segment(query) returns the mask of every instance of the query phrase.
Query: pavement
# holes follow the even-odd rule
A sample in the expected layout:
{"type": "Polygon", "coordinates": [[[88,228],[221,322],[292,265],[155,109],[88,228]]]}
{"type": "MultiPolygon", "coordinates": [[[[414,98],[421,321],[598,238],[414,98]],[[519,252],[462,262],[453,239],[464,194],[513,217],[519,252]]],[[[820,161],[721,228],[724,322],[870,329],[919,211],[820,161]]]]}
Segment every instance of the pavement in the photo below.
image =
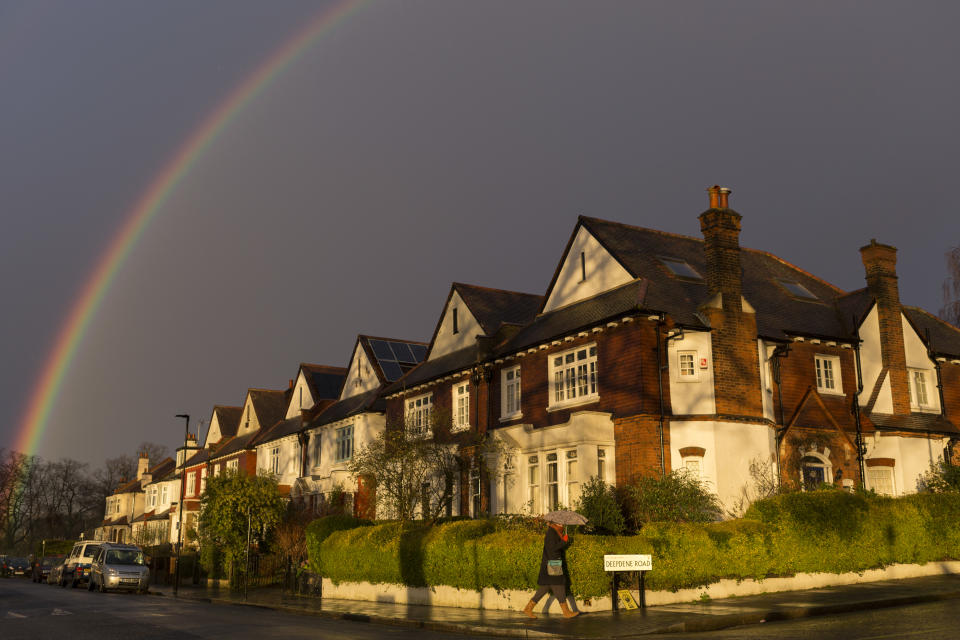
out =
{"type": "MultiPolygon", "coordinates": [[[[960,575],[947,575],[866,583],[801,591],[786,592],[649,607],[632,611],[584,613],[573,619],[564,619],[554,604],[550,614],[539,613],[536,620],[528,620],[519,612],[313,598],[286,594],[281,589],[270,587],[250,590],[245,601],[242,592],[181,585],[178,596],[222,604],[267,608],[285,612],[351,621],[394,625],[465,634],[505,637],[578,639],[625,638],[654,634],[709,631],[745,625],[955,599],[960,599],[960,575]]],[[[150,593],[173,597],[172,586],[153,586],[150,593]]]]}

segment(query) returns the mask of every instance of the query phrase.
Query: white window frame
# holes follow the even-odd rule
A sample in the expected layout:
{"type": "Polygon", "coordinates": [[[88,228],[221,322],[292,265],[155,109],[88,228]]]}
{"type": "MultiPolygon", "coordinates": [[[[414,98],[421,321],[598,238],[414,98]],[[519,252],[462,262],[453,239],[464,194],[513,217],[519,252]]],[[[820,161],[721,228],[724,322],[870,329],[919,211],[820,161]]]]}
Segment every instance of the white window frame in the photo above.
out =
{"type": "Polygon", "coordinates": [[[521,404],[521,369],[520,364],[501,370],[501,421],[505,421],[522,417],[521,404]]]}
{"type": "Polygon", "coordinates": [[[188,471],[186,477],[186,489],[185,494],[187,497],[191,497],[195,496],[196,471],[188,471]]]}
{"type": "Polygon", "coordinates": [[[599,373],[597,363],[597,343],[590,343],[560,352],[550,354],[547,358],[549,391],[548,410],[555,410],[595,402],[599,397],[599,373]]]}
{"type": "Polygon", "coordinates": [[[896,489],[894,468],[889,466],[873,466],[866,469],[869,488],[880,495],[896,496],[896,489]],[[878,474],[885,474],[889,479],[890,489],[890,493],[878,491],[875,479],[878,474]]]}
{"type": "Polygon", "coordinates": [[[470,381],[465,381],[452,384],[452,400],[451,404],[452,410],[452,431],[457,432],[469,430],[471,426],[470,421],[470,381]]]}
{"type": "Polygon", "coordinates": [[[280,461],[280,446],[273,446],[270,451],[269,470],[275,475],[279,475],[280,461]]]}
{"type": "Polygon", "coordinates": [[[677,380],[680,382],[699,382],[698,352],[695,350],[677,350],[677,380]],[[685,372],[685,363],[689,358],[689,372],[685,372]]]}
{"type": "Polygon", "coordinates": [[[205,490],[206,486],[206,481],[208,472],[207,467],[203,467],[200,472],[200,491],[201,495],[205,490]]]}
{"type": "Polygon", "coordinates": [[[432,428],[430,422],[432,411],[433,402],[432,393],[429,393],[409,398],[405,400],[405,422],[408,434],[413,437],[430,437],[432,434],[432,428]]]}
{"type": "Polygon", "coordinates": [[[821,393],[836,395],[843,395],[841,369],[841,365],[839,356],[820,354],[815,354],[815,377],[817,390],[821,393]],[[832,380],[834,387],[827,386],[828,377],[832,380]]]}
{"type": "Polygon", "coordinates": [[[160,495],[159,504],[166,504],[168,501],[168,488],[166,484],[163,484],[160,489],[160,495]]]}
{"type": "Polygon", "coordinates": [[[936,406],[932,399],[932,395],[930,392],[931,385],[927,384],[928,381],[927,370],[916,368],[908,368],[908,377],[910,397],[910,406],[914,409],[932,409],[936,406]],[[916,382],[918,375],[922,382],[922,399],[919,396],[916,382]]]}
{"type": "Polygon", "coordinates": [[[682,470],[691,477],[697,480],[703,480],[703,456],[683,456],[681,459],[682,470]],[[695,467],[696,471],[693,470],[695,467]]]}
{"type": "Polygon", "coordinates": [[[341,463],[346,462],[352,459],[354,451],[354,438],[355,436],[353,424],[347,424],[335,429],[334,434],[335,456],[335,463],[341,463]]]}
{"type": "Polygon", "coordinates": [[[149,503],[150,507],[155,507],[157,503],[157,489],[155,486],[150,488],[149,493],[149,503]]]}
{"type": "Polygon", "coordinates": [[[239,471],[239,459],[235,458],[230,460],[226,461],[225,465],[225,469],[228,470],[239,471]]]}

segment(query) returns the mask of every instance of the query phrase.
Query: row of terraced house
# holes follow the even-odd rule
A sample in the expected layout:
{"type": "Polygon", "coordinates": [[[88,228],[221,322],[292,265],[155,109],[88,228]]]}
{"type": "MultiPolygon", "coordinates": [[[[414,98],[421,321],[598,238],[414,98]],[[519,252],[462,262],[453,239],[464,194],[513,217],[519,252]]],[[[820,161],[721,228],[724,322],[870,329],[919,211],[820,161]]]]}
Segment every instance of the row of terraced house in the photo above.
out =
{"type": "Polygon", "coordinates": [[[701,479],[730,510],[747,494],[761,469],[802,489],[825,483],[851,488],[858,485],[892,496],[917,491],[920,476],[944,457],[960,463],[960,331],[922,309],[900,304],[894,247],[872,241],[860,249],[867,286],[849,293],[769,253],[740,247],[741,216],[729,207],[729,189],[711,187],[709,208],[699,216],[702,237],[690,237],[580,216],[544,295],[453,283],[428,343],[359,335],[346,368],[303,364],[285,390],[249,389],[241,406],[214,406],[204,444],[192,440],[172,459],[154,465],[142,457],[138,477],[107,499],[107,516],[99,533],[107,539],[134,539],[151,527],[173,542],[181,493],[188,527],[195,521],[206,479],[229,469],[273,473],[289,498],[318,509],[338,486],[350,494],[357,514],[377,514],[376,484],[354,477],[349,469],[352,456],[386,428],[405,428],[418,437],[434,438],[464,451],[461,473],[452,482],[451,514],[542,513],[558,505],[574,505],[584,484],[596,475],[612,485],[680,469],[701,479]],[[470,446],[483,433],[499,442],[495,459],[471,463],[470,446]],[[450,416],[439,425],[430,415],[450,416]]]}

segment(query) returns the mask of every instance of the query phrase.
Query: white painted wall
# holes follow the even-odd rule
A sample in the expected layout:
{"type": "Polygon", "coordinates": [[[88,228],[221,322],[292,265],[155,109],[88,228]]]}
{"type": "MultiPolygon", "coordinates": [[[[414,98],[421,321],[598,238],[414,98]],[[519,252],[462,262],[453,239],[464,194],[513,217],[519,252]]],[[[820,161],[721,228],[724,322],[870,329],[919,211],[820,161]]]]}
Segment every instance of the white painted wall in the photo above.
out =
{"type": "Polygon", "coordinates": [[[305,372],[301,369],[296,380],[285,415],[285,420],[300,415],[302,409],[309,409],[313,407],[315,402],[306,379],[305,372]]]}
{"type": "Polygon", "coordinates": [[[716,413],[715,394],[711,349],[711,336],[709,332],[686,331],[681,339],[669,340],[667,351],[670,388],[670,398],[673,415],[703,415],[716,413]],[[695,376],[691,378],[680,378],[679,353],[695,351],[695,376]],[[700,358],[706,358],[708,368],[700,369],[700,358]]]}
{"type": "MultiPolygon", "coordinates": [[[[941,411],[935,366],[934,361],[929,358],[926,347],[921,338],[916,332],[905,316],[901,314],[906,360],[906,367],[913,369],[922,369],[925,373],[928,406],[922,407],[913,407],[914,411],[939,414],[941,411]]],[[[911,386],[913,382],[912,376],[910,382],[911,386]]]]}
{"type": "Polygon", "coordinates": [[[331,492],[339,483],[347,491],[356,491],[356,479],[349,470],[350,460],[336,462],[336,429],[349,425],[353,426],[354,443],[353,447],[354,455],[376,438],[385,429],[385,415],[381,413],[365,412],[340,421],[319,427],[310,431],[310,455],[313,456],[313,443],[316,438],[321,438],[321,455],[319,461],[312,458],[309,462],[310,480],[319,491],[324,493],[331,492]]]}
{"type": "Polygon", "coordinates": [[[216,411],[213,411],[211,417],[210,422],[205,441],[204,446],[209,446],[210,444],[218,442],[222,437],[221,428],[219,424],[219,419],[216,411]]]}
{"type": "Polygon", "coordinates": [[[362,345],[358,342],[348,368],[347,376],[340,395],[341,400],[370,391],[380,384],[372,365],[362,345]]]}
{"type": "Polygon", "coordinates": [[[710,421],[679,421],[670,423],[670,446],[671,468],[678,469],[684,465],[679,449],[693,445],[705,449],[702,468],[702,478],[717,495],[725,509],[732,509],[745,490],[752,491],[754,482],[750,474],[750,462],[755,461],[771,465],[775,456],[775,443],[773,430],[765,425],[710,421]]]}
{"type": "Polygon", "coordinates": [[[571,508],[575,505],[565,491],[570,482],[576,482],[580,488],[598,473],[598,449],[605,450],[604,481],[614,485],[616,476],[614,426],[609,413],[591,411],[572,412],[569,422],[533,430],[532,425],[515,425],[495,430],[493,434],[503,446],[504,454],[493,463],[495,471],[491,485],[491,509],[493,513],[516,512],[528,512],[528,460],[531,455],[538,455],[540,503],[532,506],[533,514],[541,514],[548,510],[546,487],[546,453],[557,452],[561,502],[571,508]],[[567,477],[566,451],[577,451],[576,477],[567,477]],[[511,457],[512,467],[509,479],[503,472],[507,457],[511,457]]]}
{"type": "Polygon", "coordinates": [[[624,267],[617,262],[585,228],[581,226],[572,243],[556,280],[548,295],[544,310],[546,312],[595,296],[603,292],[630,282],[634,279],[624,267]],[[583,252],[586,266],[586,279],[582,279],[581,254],[583,252]]]}
{"type": "MultiPolygon", "coordinates": [[[[883,366],[881,350],[879,321],[877,308],[875,304],[860,327],[861,347],[861,371],[864,390],[859,399],[861,406],[865,406],[871,398],[879,376],[883,366]]],[[[891,388],[888,375],[882,386],[876,403],[873,408],[874,412],[889,414],[893,414],[893,408],[891,388]]]]}
{"type": "Polygon", "coordinates": [[[918,479],[929,470],[932,463],[942,460],[943,451],[949,439],[945,438],[905,437],[893,435],[888,435],[877,432],[873,438],[866,438],[867,452],[865,458],[893,458],[895,462],[894,469],[894,480],[896,496],[916,492],[918,479]]]}
{"type": "Polygon", "coordinates": [[[431,360],[451,352],[459,350],[476,344],[476,337],[485,333],[458,293],[454,290],[443,312],[441,323],[427,359],[431,360]],[[457,333],[453,333],[453,311],[455,307],[458,311],[457,333]]]}
{"type": "Polygon", "coordinates": [[[258,431],[261,427],[255,411],[251,396],[248,392],[241,415],[237,432],[237,436],[241,436],[258,431]]]}
{"type": "Polygon", "coordinates": [[[776,348],[776,344],[758,340],[758,354],[760,365],[762,400],[763,415],[767,419],[776,422],[777,418],[775,411],[774,395],[773,362],[772,356],[776,348]]]}
{"type": "Polygon", "coordinates": [[[297,435],[293,434],[276,440],[261,444],[257,446],[257,474],[271,473],[272,457],[271,453],[274,448],[279,448],[279,470],[276,477],[279,484],[292,486],[295,480],[300,476],[300,449],[297,435]]]}

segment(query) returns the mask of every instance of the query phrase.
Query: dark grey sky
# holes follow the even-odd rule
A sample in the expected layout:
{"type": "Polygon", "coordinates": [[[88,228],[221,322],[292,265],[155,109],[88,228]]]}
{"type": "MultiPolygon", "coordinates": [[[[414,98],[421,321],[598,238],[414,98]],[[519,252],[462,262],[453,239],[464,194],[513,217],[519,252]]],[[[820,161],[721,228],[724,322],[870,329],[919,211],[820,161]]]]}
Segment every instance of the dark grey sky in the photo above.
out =
{"type": "MultiPolygon", "coordinates": [[[[542,294],[579,213],[696,236],[711,183],[732,187],[731,203],[743,216],[743,245],[768,250],[847,290],[864,286],[858,248],[873,238],[897,246],[902,300],[938,311],[946,248],[960,243],[957,204],[960,5],[955,2],[706,2],[373,0],[315,45],[231,122],[157,215],[104,300],[66,377],[38,453],[94,461],[133,450],[142,439],[174,445],[182,433],[179,411],[208,419],[213,404],[240,404],[248,387],[282,388],[302,361],[345,366],[357,332],[427,341],[452,280],[542,294]]],[[[233,88],[323,6],[323,2],[0,0],[0,347],[0,447],[12,444],[22,411],[66,315],[93,267],[137,200],[190,132],[233,88]]]]}

